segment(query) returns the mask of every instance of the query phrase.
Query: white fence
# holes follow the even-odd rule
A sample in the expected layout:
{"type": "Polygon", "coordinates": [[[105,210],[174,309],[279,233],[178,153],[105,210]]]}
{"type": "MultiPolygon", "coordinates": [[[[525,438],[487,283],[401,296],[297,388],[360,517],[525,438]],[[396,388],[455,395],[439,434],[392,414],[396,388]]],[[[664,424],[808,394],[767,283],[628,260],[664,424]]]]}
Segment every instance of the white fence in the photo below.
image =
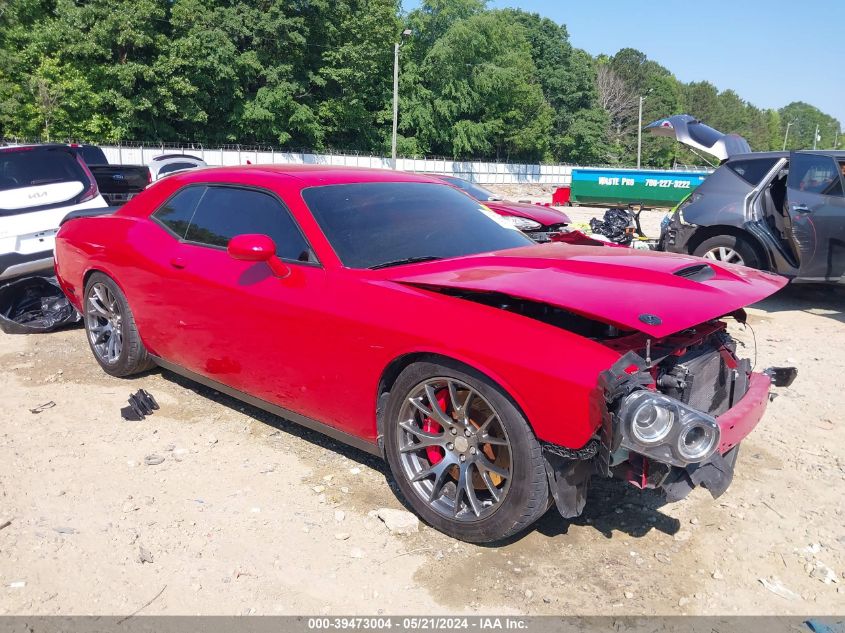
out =
{"type": "MultiPolygon", "coordinates": [[[[314,164],[391,169],[394,163],[390,158],[364,155],[320,154],[233,148],[173,147],[101,146],[111,164],[148,164],[153,157],[163,154],[188,154],[202,158],[208,165],[223,166],[254,164],[314,164]]],[[[395,167],[400,170],[458,176],[482,184],[529,184],[558,186],[571,184],[571,172],[578,166],[566,165],[522,164],[474,161],[456,161],[445,159],[418,159],[398,158],[395,167]]]]}

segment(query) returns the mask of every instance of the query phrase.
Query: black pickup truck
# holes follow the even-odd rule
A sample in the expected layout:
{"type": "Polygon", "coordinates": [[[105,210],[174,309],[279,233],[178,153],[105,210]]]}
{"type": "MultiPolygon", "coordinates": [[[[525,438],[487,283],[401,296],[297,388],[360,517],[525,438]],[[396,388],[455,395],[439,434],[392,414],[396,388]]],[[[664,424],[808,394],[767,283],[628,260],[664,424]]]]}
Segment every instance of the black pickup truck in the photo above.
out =
{"type": "Polygon", "coordinates": [[[109,206],[120,206],[145,189],[151,180],[149,167],[142,165],[113,165],[109,163],[102,149],[96,146],[90,145],[70,144],[75,154],[80,155],[96,180],[100,192],[109,206]]]}

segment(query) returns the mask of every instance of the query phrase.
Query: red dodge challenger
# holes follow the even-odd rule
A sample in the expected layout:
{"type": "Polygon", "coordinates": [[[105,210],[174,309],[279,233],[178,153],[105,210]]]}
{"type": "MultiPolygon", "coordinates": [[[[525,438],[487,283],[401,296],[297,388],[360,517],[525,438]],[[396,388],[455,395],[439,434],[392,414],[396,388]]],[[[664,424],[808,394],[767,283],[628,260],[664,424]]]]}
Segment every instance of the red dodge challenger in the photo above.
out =
{"type": "Polygon", "coordinates": [[[529,526],[554,503],[565,518],[581,513],[591,476],[617,476],[639,487],[661,489],[674,501],[700,484],[717,497],[730,485],[739,444],[763,416],[771,383],[789,384],[795,373],[789,368],[753,373],[748,360],[739,358],[723,318],[744,319],[743,306],[772,294],[786,282],[775,275],[689,256],[555,243],[537,244],[464,193],[433,178],[399,172],[308,166],[252,166],[189,171],[158,182],[111,216],[68,220],[57,235],[56,266],[61,285],[84,317],[87,338],[97,363],[112,376],[129,376],[158,365],[369,452],[385,457],[405,498],[426,522],[455,537],[476,543],[500,540],[529,526]]]}

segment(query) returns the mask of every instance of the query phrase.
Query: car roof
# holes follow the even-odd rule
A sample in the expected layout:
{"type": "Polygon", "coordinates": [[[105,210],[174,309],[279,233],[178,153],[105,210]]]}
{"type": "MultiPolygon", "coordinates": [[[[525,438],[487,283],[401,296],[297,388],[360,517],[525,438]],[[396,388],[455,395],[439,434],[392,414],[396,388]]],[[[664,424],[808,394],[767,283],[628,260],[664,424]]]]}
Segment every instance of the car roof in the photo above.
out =
{"type": "Polygon", "coordinates": [[[743,160],[769,158],[788,158],[792,152],[797,152],[807,154],[812,154],[832,157],[836,159],[845,159],[845,150],[794,150],[792,151],[780,151],[756,152],[734,155],[729,158],[727,162],[733,162],[737,160],[743,160]]]}
{"type": "Polygon", "coordinates": [[[26,150],[27,151],[43,149],[64,149],[69,151],[72,149],[69,145],[57,143],[48,143],[46,144],[11,144],[0,146],[0,151],[10,151],[17,150],[22,151],[26,150]]]}
{"type": "Polygon", "coordinates": [[[278,164],[274,165],[254,165],[204,168],[184,171],[168,177],[186,184],[207,181],[225,182],[228,177],[242,183],[245,176],[252,174],[259,176],[286,176],[295,178],[300,181],[302,188],[313,186],[336,184],[348,184],[370,182],[411,182],[444,184],[440,179],[429,175],[384,169],[323,165],[278,164]]]}
{"type": "Polygon", "coordinates": [[[200,158],[193,155],[177,153],[171,153],[169,154],[164,154],[156,156],[150,159],[152,163],[152,161],[159,161],[173,159],[177,158],[197,160],[204,160],[200,158]]]}

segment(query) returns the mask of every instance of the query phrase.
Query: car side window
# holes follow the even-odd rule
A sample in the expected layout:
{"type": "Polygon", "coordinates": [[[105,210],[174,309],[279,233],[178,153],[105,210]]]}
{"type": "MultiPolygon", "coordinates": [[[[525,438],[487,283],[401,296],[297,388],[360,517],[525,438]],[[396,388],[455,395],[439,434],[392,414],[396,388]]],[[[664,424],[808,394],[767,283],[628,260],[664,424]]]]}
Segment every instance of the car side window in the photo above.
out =
{"type": "Polygon", "coordinates": [[[180,190],[153,213],[152,217],[169,229],[180,238],[184,238],[197,205],[206,189],[206,186],[189,186],[180,190]]]}
{"type": "Polygon", "coordinates": [[[185,236],[185,240],[205,245],[225,248],[232,237],[243,234],[264,234],[274,240],[278,257],[284,260],[303,262],[317,262],[304,237],[287,209],[273,195],[245,188],[218,186],[208,186],[199,203],[185,236]]]}
{"type": "Polygon", "coordinates": [[[839,168],[836,162],[831,157],[798,152],[794,154],[790,167],[788,182],[789,188],[805,192],[833,196],[843,196],[843,191],[839,168]]]}
{"type": "Polygon", "coordinates": [[[753,186],[757,186],[774,166],[778,159],[776,158],[764,158],[762,159],[754,159],[734,160],[727,163],[728,167],[747,182],[753,186]]]}

